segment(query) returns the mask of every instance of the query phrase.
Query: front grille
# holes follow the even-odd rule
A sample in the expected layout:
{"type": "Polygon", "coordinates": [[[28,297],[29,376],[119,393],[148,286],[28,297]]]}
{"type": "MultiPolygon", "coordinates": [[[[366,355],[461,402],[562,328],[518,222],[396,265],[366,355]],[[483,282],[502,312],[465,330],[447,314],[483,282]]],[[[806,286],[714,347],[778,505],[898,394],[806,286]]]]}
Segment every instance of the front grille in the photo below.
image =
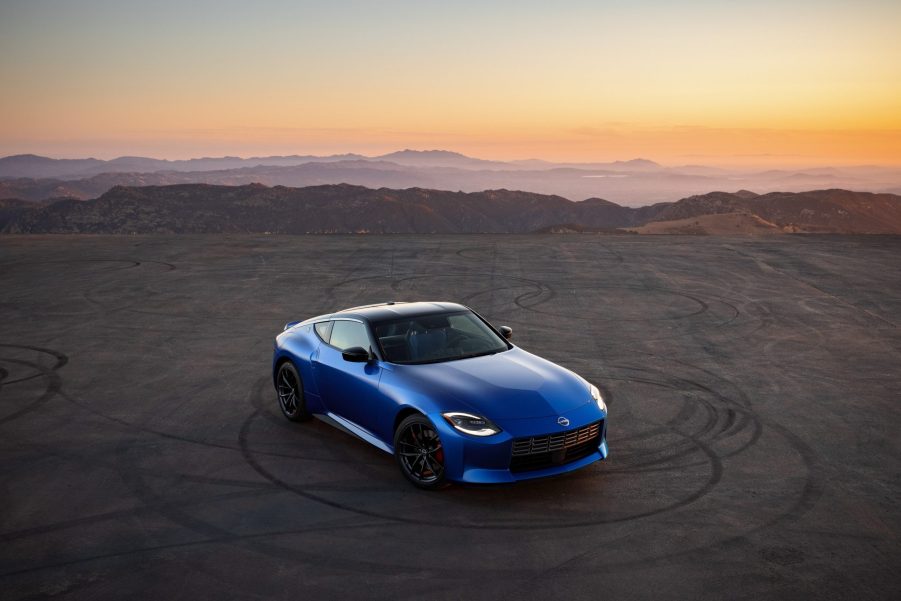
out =
{"type": "Polygon", "coordinates": [[[603,429],[603,420],[581,428],[547,435],[515,439],[512,446],[511,471],[528,471],[565,464],[586,457],[597,449],[601,433],[603,429]]]}

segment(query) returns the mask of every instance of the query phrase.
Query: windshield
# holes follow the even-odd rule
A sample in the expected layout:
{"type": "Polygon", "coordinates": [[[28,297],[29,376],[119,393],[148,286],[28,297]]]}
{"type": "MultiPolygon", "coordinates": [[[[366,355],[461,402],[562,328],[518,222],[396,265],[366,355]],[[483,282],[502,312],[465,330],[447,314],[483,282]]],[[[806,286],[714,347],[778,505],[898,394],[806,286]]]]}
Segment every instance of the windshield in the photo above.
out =
{"type": "Polygon", "coordinates": [[[404,364],[416,364],[441,362],[497,353],[508,349],[509,345],[479,318],[470,311],[404,318],[373,324],[373,329],[384,358],[390,362],[404,364]]]}

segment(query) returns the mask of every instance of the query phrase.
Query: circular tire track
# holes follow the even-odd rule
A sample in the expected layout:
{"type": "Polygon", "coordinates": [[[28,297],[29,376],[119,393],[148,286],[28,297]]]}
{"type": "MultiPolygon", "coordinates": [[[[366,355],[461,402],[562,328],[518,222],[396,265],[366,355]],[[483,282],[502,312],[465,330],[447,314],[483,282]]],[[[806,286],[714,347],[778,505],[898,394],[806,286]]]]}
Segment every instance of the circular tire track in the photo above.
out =
{"type": "MultiPolygon", "coordinates": [[[[651,510],[636,512],[626,516],[604,516],[587,520],[581,519],[563,523],[558,519],[552,521],[537,519],[533,516],[518,518],[514,521],[500,522],[496,516],[489,521],[479,521],[465,516],[462,520],[443,520],[438,526],[442,527],[489,530],[526,530],[557,529],[624,522],[664,513],[692,503],[709,493],[721,479],[723,468],[720,458],[713,451],[697,434],[683,432],[673,425],[663,425],[673,434],[685,440],[695,453],[701,453],[709,467],[709,476],[700,488],[664,506],[651,510]]],[[[257,452],[250,446],[252,424],[265,414],[254,402],[255,409],[243,423],[239,435],[239,441],[245,461],[259,474],[274,484],[305,498],[333,508],[340,509],[368,517],[410,524],[437,526],[433,520],[426,518],[421,519],[400,515],[403,511],[385,512],[377,511],[348,502],[329,498],[319,494],[317,485],[298,484],[281,477],[256,456],[257,452]]],[[[384,461],[393,468],[393,463],[387,455],[384,461]]],[[[517,486],[528,486],[528,483],[521,483],[517,486]]],[[[342,435],[336,431],[336,436],[342,435]]]]}
{"type": "Polygon", "coordinates": [[[34,372],[29,374],[9,379],[10,370],[3,369],[3,376],[0,380],[0,391],[18,383],[40,378],[46,378],[47,382],[45,390],[33,401],[7,415],[0,417],[0,425],[11,422],[38,409],[60,391],[62,382],[61,377],[55,372],[67,364],[68,360],[67,356],[57,351],[41,347],[26,345],[0,343],[0,348],[24,350],[50,356],[54,359],[54,363],[48,367],[37,362],[11,357],[0,357],[0,363],[4,363],[23,366],[34,372]]]}

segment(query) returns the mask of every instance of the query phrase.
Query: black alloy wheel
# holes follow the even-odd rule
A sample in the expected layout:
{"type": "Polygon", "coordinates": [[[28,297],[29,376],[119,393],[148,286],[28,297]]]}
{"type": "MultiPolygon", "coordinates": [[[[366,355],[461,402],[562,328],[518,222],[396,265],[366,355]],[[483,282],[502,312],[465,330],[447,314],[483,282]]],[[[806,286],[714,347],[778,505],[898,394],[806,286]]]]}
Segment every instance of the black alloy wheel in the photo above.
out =
{"type": "Polygon", "coordinates": [[[438,432],[430,421],[424,415],[416,414],[405,418],[398,427],[395,433],[394,445],[396,458],[404,476],[415,485],[424,489],[435,489],[446,486],[444,459],[444,453],[438,432]]]}
{"type": "Polygon", "coordinates": [[[311,416],[306,409],[301,378],[296,369],[289,360],[280,365],[277,373],[275,384],[280,408],[284,416],[291,421],[307,421],[311,416]]]}

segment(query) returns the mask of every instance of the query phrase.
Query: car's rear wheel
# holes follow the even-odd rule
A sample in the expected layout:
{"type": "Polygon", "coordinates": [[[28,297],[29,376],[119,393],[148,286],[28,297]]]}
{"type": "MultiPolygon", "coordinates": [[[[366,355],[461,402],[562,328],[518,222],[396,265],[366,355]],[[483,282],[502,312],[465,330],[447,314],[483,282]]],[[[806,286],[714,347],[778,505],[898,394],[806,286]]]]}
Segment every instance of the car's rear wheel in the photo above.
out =
{"type": "Polygon", "coordinates": [[[439,435],[431,421],[421,414],[407,416],[396,429],[394,440],[395,457],[404,476],[415,485],[424,489],[437,489],[448,485],[445,476],[444,452],[439,435]]]}
{"type": "Polygon", "coordinates": [[[304,421],[309,419],[311,415],[306,408],[301,377],[294,366],[290,361],[285,361],[278,368],[275,385],[280,408],[284,416],[291,421],[304,421]]]}

